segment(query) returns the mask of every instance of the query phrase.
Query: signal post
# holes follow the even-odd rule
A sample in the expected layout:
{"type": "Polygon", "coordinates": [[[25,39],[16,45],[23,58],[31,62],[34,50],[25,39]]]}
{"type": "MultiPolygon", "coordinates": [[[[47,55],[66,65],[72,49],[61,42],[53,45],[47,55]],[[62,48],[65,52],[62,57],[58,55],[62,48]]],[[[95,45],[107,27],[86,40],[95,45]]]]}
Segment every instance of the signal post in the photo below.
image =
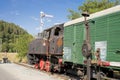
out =
{"type": "Polygon", "coordinates": [[[89,18],[89,14],[87,12],[83,12],[82,15],[84,17],[85,31],[85,39],[82,46],[82,53],[85,58],[86,56],[87,62],[87,80],[91,80],[92,76],[91,65],[91,51],[90,38],[90,30],[89,25],[87,19],[88,16],[89,18]]]}

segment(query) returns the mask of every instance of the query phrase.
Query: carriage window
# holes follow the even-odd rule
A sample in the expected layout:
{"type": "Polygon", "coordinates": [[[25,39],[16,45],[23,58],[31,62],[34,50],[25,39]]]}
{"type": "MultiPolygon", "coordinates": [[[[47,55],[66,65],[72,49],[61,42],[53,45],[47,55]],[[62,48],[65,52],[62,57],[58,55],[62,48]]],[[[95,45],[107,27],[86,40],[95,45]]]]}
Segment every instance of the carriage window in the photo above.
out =
{"type": "Polygon", "coordinates": [[[54,34],[55,36],[59,36],[59,31],[61,30],[58,26],[55,30],[54,34]]]}
{"type": "Polygon", "coordinates": [[[42,33],[38,33],[38,37],[41,38],[43,37],[43,34],[42,33]]]}
{"type": "Polygon", "coordinates": [[[49,38],[49,31],[45,31],[44,34],[44,38],[47,39],[49,38]]]}

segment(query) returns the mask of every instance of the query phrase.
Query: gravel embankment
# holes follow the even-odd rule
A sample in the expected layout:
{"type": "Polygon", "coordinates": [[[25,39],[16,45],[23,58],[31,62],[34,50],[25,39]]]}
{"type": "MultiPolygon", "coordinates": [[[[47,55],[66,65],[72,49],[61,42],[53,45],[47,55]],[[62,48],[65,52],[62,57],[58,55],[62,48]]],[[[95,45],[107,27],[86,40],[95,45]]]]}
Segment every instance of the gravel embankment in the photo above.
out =
{"type": "MultiPolygon", "coordinates": [[[[26,68],[26,67],[11,63],[12,64],[0,64],[0,69],[5,72],[7,73],[5,74],[9,73],[11,75],[8,77],[13,77],[14,79],[15,80],[65,80],[60,77],[48,74],[45,73],[41,71],[35,70],[30,68],[26,68]]],[[[1,70],[0,73],[1,74],[2,74],[1,70]]],[[[5,80],[4,78],[3,80],[5,80]]],[[[4,76],[5,78],[5,75],[4,76]]]]}

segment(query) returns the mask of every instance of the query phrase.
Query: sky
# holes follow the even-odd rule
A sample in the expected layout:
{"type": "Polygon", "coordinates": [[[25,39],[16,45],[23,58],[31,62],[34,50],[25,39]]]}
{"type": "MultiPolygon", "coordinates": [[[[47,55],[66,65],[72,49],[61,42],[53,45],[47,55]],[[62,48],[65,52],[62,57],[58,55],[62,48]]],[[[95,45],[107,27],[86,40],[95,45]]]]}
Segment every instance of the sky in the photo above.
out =
{"type": "Polygon", "coordinates": [[[10,23],[14,23],[14,24],[18,25],[24,29],[29,33],[33,35],[38,35],[36,34],[40,32],[40,13],[41,11],[45,13],[54,16],[51,18],[45,18],[44,16],[43,20],[44,26],[43,24],[43,29],[45,29],[51,27],[55,24],[67,22],[68,21],[67,16],[68,15],[69,15],[68,9],[72,9],[76,11],[77,11],[79,5],[80,6],[83,2],[85,0],[0,0],[0,20],[2,20],[6,21],[10,23]]]}

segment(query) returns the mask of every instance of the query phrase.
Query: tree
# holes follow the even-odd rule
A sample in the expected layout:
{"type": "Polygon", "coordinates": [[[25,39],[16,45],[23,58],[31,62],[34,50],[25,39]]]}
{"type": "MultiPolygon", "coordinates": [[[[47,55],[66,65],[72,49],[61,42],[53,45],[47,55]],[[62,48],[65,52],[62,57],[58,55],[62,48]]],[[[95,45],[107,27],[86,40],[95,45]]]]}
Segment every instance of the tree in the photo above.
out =
{"type": "Polygon", "coordinates": [[[15,42],[17,38],[18,40],[18,36],[21,35],[29,35],[31,34],[27,34],[29,33],[17,25],[13,24],[15,23],[10,23],[0,20],[0,38],[2,42],[0,46],[3,53],[5,51],[9,52],[13,52],[17,51],[14,49],[15,45],[15,42]]]}
{"type": "Polygon", "coordinates": [[[75,19],[79,17],[80,17],[80,13],[78,12],[73,11],[75,10],[69,9],[67,10],[69,11],[71,15],[66,16],[71,20],[75,19]]]}
{"type": "Polygon", "coordinates": [[[76,12],[73,10],[69,9],[70,15],[68,15],[68,19],[72,20],[80,17],[80,13],[84,12],[85,11],[89,12],[90,14],[93,13],[106,9],[119,4],[120,2],[119,0],[85,0],[85,1],[82,5],[78,7],[78,12],[76,12]],[[78,15],[79,13],[79,17],[78,15]]]}
{"type": "Polygon", "coordinates": [[[20,35],[18,39],[16,41],[15,50],[16,48],[18,55],[18,59],[19,57],[21,61],[27,54],[28,50],[28,48],[29,44],[33,38],[31,35],[20,35]]]}
{"type": "Polygon", "coordinates": [[[2,40],[0,36],[0,53],[2,49],[2,40]]]}

